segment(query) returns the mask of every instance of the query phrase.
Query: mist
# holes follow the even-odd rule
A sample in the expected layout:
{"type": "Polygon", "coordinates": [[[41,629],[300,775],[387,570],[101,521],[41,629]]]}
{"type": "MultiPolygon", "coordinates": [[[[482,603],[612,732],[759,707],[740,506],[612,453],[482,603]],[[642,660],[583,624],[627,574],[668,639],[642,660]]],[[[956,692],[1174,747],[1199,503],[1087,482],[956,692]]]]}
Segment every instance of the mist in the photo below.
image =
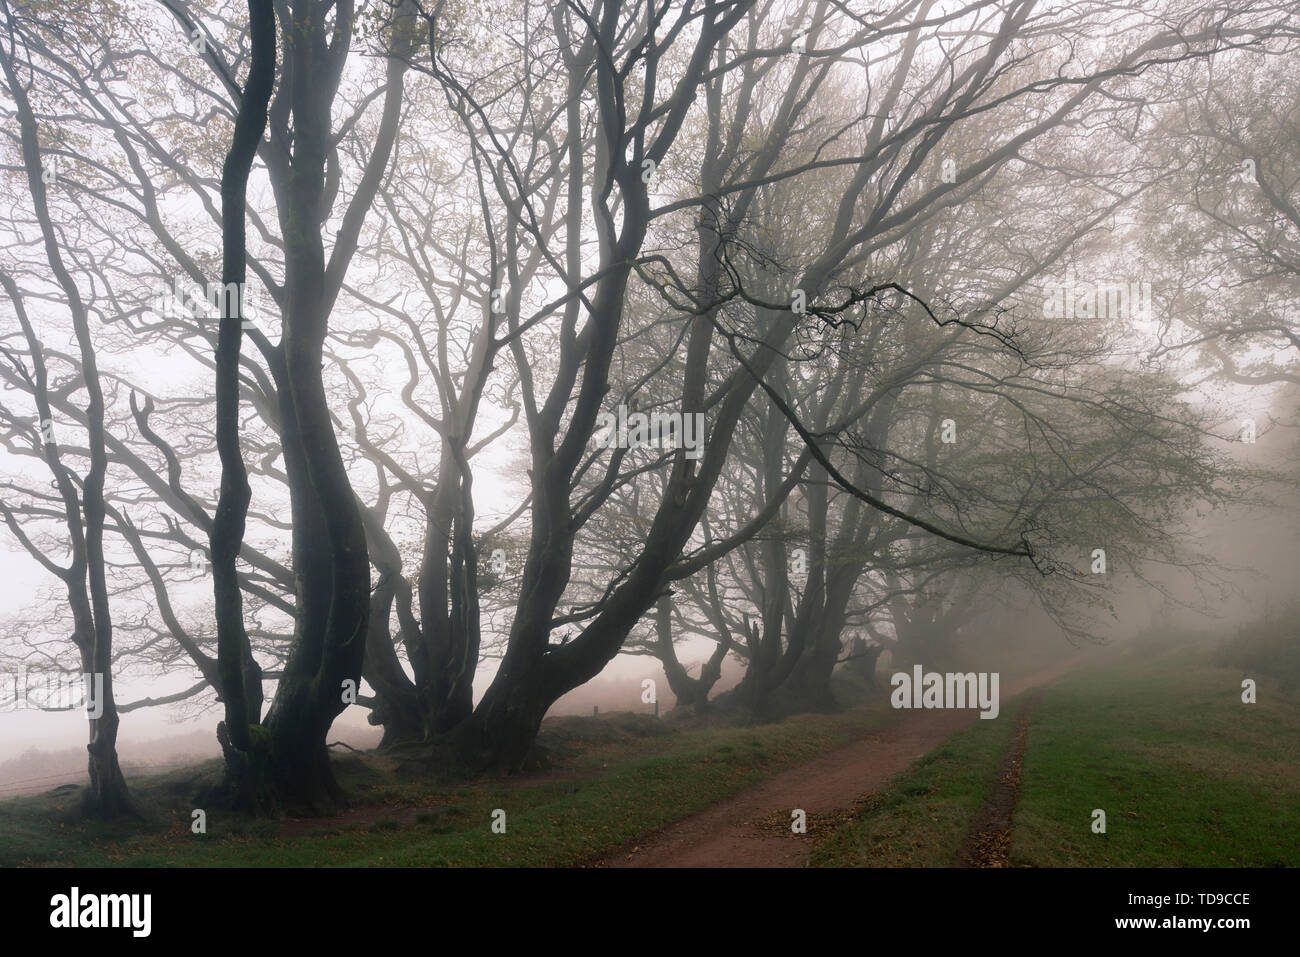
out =
{"type": "Polygon", "coordinates": [[[510,867],[1262,868],[1300,864],[1300,655],[1295,544],[1300,526],[1300,6],[1271,2],[826,2],[815,0],[610,3],[221,0],[218,4],[0,1],[0,178],[0,846],[0,866],[510,867]]]}

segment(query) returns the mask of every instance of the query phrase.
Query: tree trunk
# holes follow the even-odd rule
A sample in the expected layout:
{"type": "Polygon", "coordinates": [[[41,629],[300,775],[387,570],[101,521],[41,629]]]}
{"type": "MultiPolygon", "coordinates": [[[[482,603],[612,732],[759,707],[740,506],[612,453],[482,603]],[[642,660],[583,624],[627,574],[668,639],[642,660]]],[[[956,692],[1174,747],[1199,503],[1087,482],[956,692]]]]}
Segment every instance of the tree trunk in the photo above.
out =
{"type": "MultiPolygon", "coordinates": [[[[414,33],[408,29],[414,8],[405,2],[395,14],[406,21],[392,26],[382,117],[367,166],[333,236],[333,246],[327,258],[322,231],[329,218],[327,163],[334,147],[330,113],[350,50],[353,23],[328,23],[329,15],[349,16],[351,7],[335,10],[307,0],[292,0],[284,5],[285,52],[278,95],[271,107],[273,148],[264,153],[277,204],[285,255],[281,341],[277,349],[265,349],[278,392],[281,440],[290,498],[295,599],[294,636],[274,700],[264,720],[265,742],[227,709],[228,740],[248,758],[228,763],[254,776],[240,790],[248,796],[273,788],[278,805],[323,813],[343,803],[343,794],[332,774],[325,741],[330,725],[357,694],[369,632],[370,566],[365,528],[336,437],[322,378],[323,348],[330,316],[365,218],[388,164],[396,134],[414,33]]],[[[249,0],[262,25],[272,7],[267,0],[249,0]]],[[[243,219],[232,216],[226,225],[242,233],[243,219]]]]}
{"type": "Polygon", "coordinates": [[[524,672],[505,672],[505,664],[470,718],[459,725],[451,734],[454,750],[461,763],[473,772],[491,771],[505,773],[534,769],[544,764],[544,755],[536,748],[535,739],[546,711],[554,700],[547,692],[546,682],[538,666],[524,672]]]}
{"type": "Polygon", "coordinates": [[[677,657],[672,637],[671,618],[672,596],[666,593],[659,597],[656,618],[656,656],[663,666],[668,684],[676,699],[676,707],[690,707],[697,713],[704,713],[708,708],[708,696],[712,688],[720,678],[722,663],[731,646],[727,635],[720,636],[716,649],[703,666],[699,678],[691,678],[677,657]]]}
{"type": "MultiPolygon", "coordinates": [[[[89,721],[88,765],[89,785],[84,808],[86,815],[106,820],[137,814],[120,767],[116,746],[119,720],[111,685],[111,670],[105,669],[103,673],[102,712],[100,717],[89,721]]],[[[93,683],[96,665],[92,662],[86,670],[93,683]]]]}
{"type": "Polygon", "coordinates": [[[218,502],[210,533],[221,696],[225,715],[217,730],[226,760],[226,793],[233,806],[248,812],[269,813],[278,809],[268,779],[269,748],[261,737],[253,738],[261,712],[261,672],[253,656],[243,617],[243,604],[236,566],[243,539],[251,493],[240,447],[239,426],[239,368],[243,331],[243,285],[246,279],[245,216],[248,178],[266,123],[275,70],[275,25],[271,0],[249,0],[252,61],[222,173],[222,289],[236,288],[236,294],[223,296],[216,355],[216,439],[222,470],[218,502]]]}

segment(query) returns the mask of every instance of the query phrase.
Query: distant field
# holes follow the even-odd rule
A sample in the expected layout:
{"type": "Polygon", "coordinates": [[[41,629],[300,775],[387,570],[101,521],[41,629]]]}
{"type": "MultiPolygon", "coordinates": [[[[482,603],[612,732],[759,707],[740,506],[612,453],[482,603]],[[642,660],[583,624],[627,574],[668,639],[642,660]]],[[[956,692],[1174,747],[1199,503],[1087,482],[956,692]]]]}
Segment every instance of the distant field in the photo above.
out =
{"type": "MultiPolygon", "coordinates": [[[[1011,832],[1009,866],[1137,867],[1142,866],[1300,866],[1300,703],[1264,674],[1251,674],[1259,684],[1258,704],[1241,703],[1241,670],[1211,667],[1199,650],[1127,658],[1046,689],[1030,720],[1025,757],[1011,832]],[[1091,830],[1093,809],[1106,811],[1106,833],[1091,830]]],[[[919,761],[814,852],[814,866],[952,866],[972,818],[991,789],[1013,729],[1013,720],[977,723],[919,761]]],[[[1002,713],[1012,720],[1015,708],[1002,713]]]]}

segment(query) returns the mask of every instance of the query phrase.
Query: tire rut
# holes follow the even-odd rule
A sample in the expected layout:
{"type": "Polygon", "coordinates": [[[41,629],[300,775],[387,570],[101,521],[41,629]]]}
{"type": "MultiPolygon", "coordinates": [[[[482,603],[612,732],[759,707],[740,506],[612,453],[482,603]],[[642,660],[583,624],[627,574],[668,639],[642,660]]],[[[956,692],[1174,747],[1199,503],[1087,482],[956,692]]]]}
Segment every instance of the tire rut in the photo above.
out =
{"type": "Polygon", "coordinates": [[[1018,715],[1014,732],[1006,750],[991,793],[973,819],[967,836],[957,853],[956,867],[1000,868],[1008,866],[1012,819],[1018,796],[1030,718],[1042,695],[1036,692],[1027,698],[1018,715]]]}

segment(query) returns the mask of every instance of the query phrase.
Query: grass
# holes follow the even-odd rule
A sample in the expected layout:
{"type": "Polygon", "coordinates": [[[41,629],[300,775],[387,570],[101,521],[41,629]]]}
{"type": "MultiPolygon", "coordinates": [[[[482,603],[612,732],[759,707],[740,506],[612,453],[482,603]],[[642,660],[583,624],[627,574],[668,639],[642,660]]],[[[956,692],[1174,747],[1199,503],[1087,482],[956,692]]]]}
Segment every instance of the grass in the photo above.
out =
{"type": "MultiPolygon", "coordinates": [[[[1205,648],[1139,652],[1046,689],[1030,720],[1018,800],[1011,824],[1011,866],[1159,867],[1300,865],[1300,708],[1284,682],[1267,671],[1251,671],[1259,687],[1256,704],[1241,703],[1242,670],[1217,667],[1205,648]],[[1092,833],[1093,809],[1106,811],[1106,833],[1092,833]]],[[[995,777],[1014,728],[1015,709],[1004,708],[1005,721],[979,722],[916,762],[813,852],[813,866],[950,866],[995,777]]]]}
{"type": "MultiPolygon", "coordinates": [[[[192,794],[220,777],[219,761],[131,783],[147,822],[105,825],[81,820],[75,794],[55,793],[0,802],[0,866],[574,866],[602,857],[621,845],[898,719],[885,702],[835,715],[804,715],[771,725],[693,727],[631,714],[569,719],[549,727],[546,742],[561,763],[554,773],[460,784],[397,777],[383,759],[372,755],[336,757],[336,769],[360,810],[338,818],[311,822],[257,821],[207,809],[208,834],[191,833],[192,794]],[[495,810],[505,811],[506,833],[494,833],[490,824],[495,810]]],[[[1010,863],[1021,866],[1264,866],[1300,864],[1300,706],[1265,660],[1262,670],[1218,667],[1209,648],[1154,646],[1046,689],[1032,715],[1011,838],[1010,863]],[[1258,704],[1241,703],[1241,680],[1248,675],[1258,681],[1258,704]],[[1106,834],[1092,833],[1092,811],[1106,811],[1106,834]]],[[[813,851],[813,866],[950,866],[994,781],[1023,703],[1015,698],[1002,707],[1002,720],[976,722],[913,764],[813,851]]]]}
{"type": "Polygon", "coordinates": [[[567,755],[558,773],[453,785],[398,780],[370,757],[346,756],[335,760],[340,778],[367,814],[318,822],[269,822],[229,817],[209,808],[206,834],[191,833],[191,806],[183,797],[219,771],[219,764],[133,783],[133,791],[150,818],[148,825],[98,824],[77,817],[74,796],[43,795],[0,802],[0,865],[93,866],[571,866],[587,862],[654,828],[661,827],[755,783],[770,774],[805,761],[888,723],[894,717],[884,702],[834,715],[804,715],[776,724],[745,727],[711,727],[637,735],[620,726],[620,716],[568,720],[551,742],[554,752],[567,755]],[[494,810],[505,810],[505,834],[491,831],[494,810]]]}
{"type": "Polygon", "coordinates": [[[1014,863],[1033,866],[1144,867],[1177,866],[1294,866],[1300,863],[1300,706],[1261,674],[1257,704],[1241,703],[1241,671],[1202,666],[1176,655],[1145,661],[1130,661],[1070,681],[1049,692],[1031,723],[1019,801],[1013,823],[1011,858],[1014,863]],[[1092,833],[1092,810],[1106,813],[1106,833],[1092,833]]]}

